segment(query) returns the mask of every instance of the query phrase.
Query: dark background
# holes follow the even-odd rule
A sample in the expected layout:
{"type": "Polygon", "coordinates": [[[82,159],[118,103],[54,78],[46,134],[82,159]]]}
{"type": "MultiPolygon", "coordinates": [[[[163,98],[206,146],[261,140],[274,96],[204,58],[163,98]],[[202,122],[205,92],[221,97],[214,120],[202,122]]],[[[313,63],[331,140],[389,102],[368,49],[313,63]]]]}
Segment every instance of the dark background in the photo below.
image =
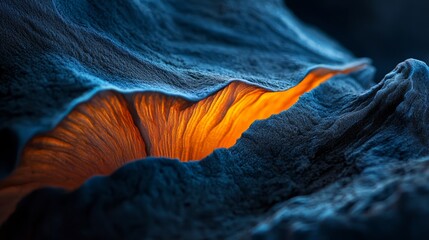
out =
{"type": "Polygon", "coordinates": [[[390,71],[400,62],[408,58],[415,58],[429,63],[429,1],[423,0],[365,0],[355,1],[333,0],[285,0],[286,5],[303,21],[317,27],[338,41],[358,57],[368,57],[374,60],[373,64],[377,67],[377,80],[381,80],[382,77],[390,71]]]}

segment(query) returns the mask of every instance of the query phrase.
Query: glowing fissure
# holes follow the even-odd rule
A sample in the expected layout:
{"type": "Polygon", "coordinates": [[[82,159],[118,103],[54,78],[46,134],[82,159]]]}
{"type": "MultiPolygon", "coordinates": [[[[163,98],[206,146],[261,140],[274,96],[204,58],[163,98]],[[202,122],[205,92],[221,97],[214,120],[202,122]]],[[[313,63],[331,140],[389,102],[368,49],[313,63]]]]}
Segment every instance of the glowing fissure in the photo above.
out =
{"type": "Polygon", "coordinates": [[[0,183],[0,223],[14,210],[18,201],[32,190],[46,186],[62,187],[70,190],[78,187],[91,176],[109,174],[128,162],[150,156],[176,158],[182,161],[197,160],[204,158],[217,148],[227,148],[233,146],[242,133],[256,120],[265,119],[272,115],[288,109],[296,102],[302,94],[311,90],[334,75],[348,73],[363,67],[359,66],[342,70],[318,69],[312,71],[296,86],[285,91],[275,92],[241,82],[233,82],[212,95],[197,102],[191,102],[181,98],[158,93],[134,93],[128,96],[112,91],[100,92],[88,101],[79,105],[51,131],[34,137],[25,145],[20,164],[12,174],[0,183]]]}

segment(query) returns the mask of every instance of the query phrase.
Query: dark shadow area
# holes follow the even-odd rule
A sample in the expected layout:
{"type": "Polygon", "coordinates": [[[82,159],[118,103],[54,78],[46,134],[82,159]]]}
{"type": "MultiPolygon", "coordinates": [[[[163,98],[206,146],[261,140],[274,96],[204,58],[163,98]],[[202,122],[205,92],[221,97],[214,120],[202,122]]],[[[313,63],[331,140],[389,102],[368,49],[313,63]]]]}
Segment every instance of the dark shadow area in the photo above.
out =
{"type": "Polygon", "coordinates": [[[363,0],[359,1],[327,0],[322,1],[314,0],[285,0],[286,5],[291,9],[298,18],[309,24],[316,26],[339,42],[359,57],[368,57],[373,59],[373,63],[377,69],[376,80],[380,80],[383,76],[395,67],[400,62],[408,58],[415,58],[427,62],[429,61],[429,19],[428,15],[429,9],[429,1],[419,0],[363,0]]]}
{"type": "Polygon", "coordinates": [[[1,129],[0,130],[0,159],[3,161],[0,161],[0,180],[8,175],[12,170],[15,166],[16,153],[18,152],[19,141],[18,137],[12,130],[5,128],[1,129]]]}

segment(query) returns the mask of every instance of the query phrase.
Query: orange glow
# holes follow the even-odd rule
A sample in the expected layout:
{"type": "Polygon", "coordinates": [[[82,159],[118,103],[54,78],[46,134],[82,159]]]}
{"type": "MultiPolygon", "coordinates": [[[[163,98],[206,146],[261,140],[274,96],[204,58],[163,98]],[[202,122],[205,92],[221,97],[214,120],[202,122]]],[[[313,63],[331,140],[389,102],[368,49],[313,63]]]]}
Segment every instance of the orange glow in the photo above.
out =
{"type": "Polygon", "coordinates": [[[203,159],[217,148],[233,146],[242,133],[256,120],[265,119],[289,108],[297,101],[302,94],[314,88],[334,75],[354,71],[361,67],[356,67],[343,70],[317,69],[308,74],[303,81],[287,91],[273,92],[241,82],[234,82],[210,96],[197,102],[191,102],[180,98],[157,93],[135,93],[127,95],[111,91],[99,93],[88,101],[79,105],[51,131],[36,136],[27,143],[22,154],[19,167],[8,177],[0,183],[0,224],[13,211],[17,202],[24,196],[35,189],[46,186],[56,186],[71,190],[78,187],[91,176],[109,174],[128,162],[150,156],[177,158],[183,161],[203,159]]]}

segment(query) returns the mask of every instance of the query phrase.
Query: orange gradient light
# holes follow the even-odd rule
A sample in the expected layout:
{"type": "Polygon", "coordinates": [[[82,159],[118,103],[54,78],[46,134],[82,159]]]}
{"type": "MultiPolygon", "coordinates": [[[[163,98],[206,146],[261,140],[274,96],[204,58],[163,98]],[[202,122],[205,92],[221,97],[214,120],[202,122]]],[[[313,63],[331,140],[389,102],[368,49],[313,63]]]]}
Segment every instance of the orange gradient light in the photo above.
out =
{"type": "Polygon", "coordinates": [[[264,119],[287,109],[297,102],[300,96],[335,75],[357,70],[360,66],[343,70],[317,69],[312,71],[296,86],[285,91],[275,92],[241,82],[233,82],[212,95],[197,102],[192,102],[182,98],[153,92],[125,94],[112,91],[105,91],[97,94],[88,101],[77,106],[51,131],[33,137],[26,145],[22,154],[20,164],[12,174],[0,183],[0,224],[11,214],[20,199],[33,190],[46,186],[62,187],[71,190],[80,186],[84,181],[92,176],[109,174],[128,162],[150,156],[176,158],[182,161],[198,160],[204,158],[218,148],[227,148],[233,146],[242,133],[256,120],[264,119]]]}

